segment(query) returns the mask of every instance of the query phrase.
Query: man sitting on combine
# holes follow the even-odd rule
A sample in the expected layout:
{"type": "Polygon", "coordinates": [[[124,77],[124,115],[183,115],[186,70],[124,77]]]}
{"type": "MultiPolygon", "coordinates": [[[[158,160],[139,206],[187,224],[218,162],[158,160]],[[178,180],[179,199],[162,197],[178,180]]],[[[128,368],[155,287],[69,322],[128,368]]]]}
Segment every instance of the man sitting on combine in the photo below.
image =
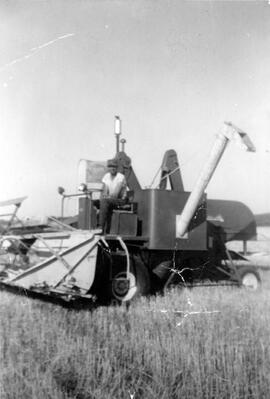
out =
{"type": "Polygon", "coordinates": [[[110,230],[112,214],[113,209],[125,204],[127,199],[127,185],[125,177],[122,173],[117,172],[118,164],[116,159],[112,159],[107,161],[108,172],[104,176],[102,180],[103,186],[103,190],[101,195],[100,204],[99,223],[103,233],[108,234],[110,230]]]}

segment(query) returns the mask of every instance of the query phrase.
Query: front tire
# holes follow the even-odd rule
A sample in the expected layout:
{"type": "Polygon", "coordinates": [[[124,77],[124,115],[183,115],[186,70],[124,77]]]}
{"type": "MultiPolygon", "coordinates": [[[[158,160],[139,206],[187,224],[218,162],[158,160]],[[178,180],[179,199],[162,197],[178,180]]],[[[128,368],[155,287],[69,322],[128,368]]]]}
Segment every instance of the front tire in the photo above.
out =
{"type": "Polygon", "coordinates": [[[238,272],[240,283],[243,287],[253,290],[257,290],[260,287],[261,283],[261,279],[259,274],[257,270],[253,269],[255,268],[251,266],[243,266],[238,269],[238,272]]]}
{"type": "Polygon", "coordinates": [[[130,256],[130,271],[127,276],[126,270],[122,269],[122,270],[116,272],[111,282],[111,298],[121,302],[127,302],[136,298],[140,296],[144,296],[150,294],[150,280],[148,271],[144,264],[138,256],[130,256]]]}

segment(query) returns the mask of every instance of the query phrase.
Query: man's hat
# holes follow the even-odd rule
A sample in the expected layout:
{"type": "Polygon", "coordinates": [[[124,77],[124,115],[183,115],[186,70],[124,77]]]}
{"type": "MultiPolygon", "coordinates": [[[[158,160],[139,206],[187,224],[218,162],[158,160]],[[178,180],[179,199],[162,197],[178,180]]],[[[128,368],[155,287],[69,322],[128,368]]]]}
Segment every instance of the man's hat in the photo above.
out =
{"type": "Polygon", "coordinates": [[[107,167],[118,167],[118,163],[116,159],[111,159],[107,161],[107,167]]]}

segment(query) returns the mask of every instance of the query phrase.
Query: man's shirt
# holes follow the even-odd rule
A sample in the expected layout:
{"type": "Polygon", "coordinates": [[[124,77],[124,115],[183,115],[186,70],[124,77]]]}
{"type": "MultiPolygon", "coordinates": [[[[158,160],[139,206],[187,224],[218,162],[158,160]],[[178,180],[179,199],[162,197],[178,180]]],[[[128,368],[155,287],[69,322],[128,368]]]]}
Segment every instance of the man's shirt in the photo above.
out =
{"type": "Polygon", "coordinates": [[[112,198],[122,199],[126,199],[127,189],[127,185],[125,177],[123,174],[118,172],[115,176],[112,176],[109,172],[104,175],[102,181],[104,185],[104,189],[103,194],[112,198]]]}

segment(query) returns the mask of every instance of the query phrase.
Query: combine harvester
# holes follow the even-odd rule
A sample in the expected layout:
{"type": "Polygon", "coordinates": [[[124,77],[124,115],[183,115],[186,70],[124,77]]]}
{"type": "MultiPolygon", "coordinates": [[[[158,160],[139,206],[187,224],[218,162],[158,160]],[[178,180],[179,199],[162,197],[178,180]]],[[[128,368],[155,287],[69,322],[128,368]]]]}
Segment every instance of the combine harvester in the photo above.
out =
{"type": "Polygon", "coordinates": [[[98,207],[102,186],[101,180],[106,170],[106,163],[81,160],[79,166],[79,174],[83,180],[79,193],[66,195],[63,188],[59,187],[58,192],[62,197],[61,218],[48,218],[47,223],[18,224],[17,212],[24,198],[3,202],[0,206],[15,206],[14,210],[9,221],[3,226],[0,244],[1,287],[54,301],[72,304],[84,302],[90,306],[91,303],[109,303],[114,300],[121,302],[129,301],[139,295],[147,295],[161,291],[172,285],[186,286],[227,284],[231,285],[246,286],[255,289],[260,285],[260,276],[250,262],[239,254],[228,250],[225,244],[231,240],[245,241],[256,238],[256,226],[253,213],[241,202],[207,199],[205,190],[230,140],[238,142],[247,151],[256,151],[246,133],[226,122],[217,136],[213,147],[192,192],[185,192],[177,156],[174,150],[170,150],[165,153],[160,170],[160,179],[158,187],[142,189],[131,165],[131,160],[124,151],[125,139],[120,140],[121,130],[120,117],[115,118],[116,153],[115,157],[118,161],[119,171],[125,175],[128,186],[128,202],[123,206],[113,211],[109,234],[102,235],[98,229],[98,207]],[[78,197],[78,216],[71,218],[64,218],[65,198],[78,197]]]}

